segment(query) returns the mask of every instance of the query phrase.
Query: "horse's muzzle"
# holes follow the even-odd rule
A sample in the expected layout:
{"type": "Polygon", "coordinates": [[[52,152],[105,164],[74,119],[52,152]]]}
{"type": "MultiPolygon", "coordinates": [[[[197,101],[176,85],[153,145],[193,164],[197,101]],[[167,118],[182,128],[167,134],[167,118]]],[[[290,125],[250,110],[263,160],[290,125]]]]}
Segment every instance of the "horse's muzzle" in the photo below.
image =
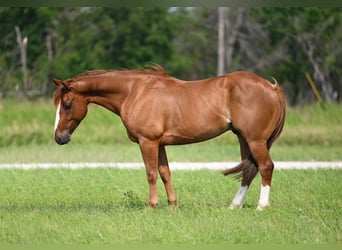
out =
{"type": "Polygon", "coordinates": [[[64,132],[57,134],[59,133],[55,133],[55,139],[56,143],[60,144],[58,145],[63,145],[68,143],[70,141],[71,137],[70,133],[67,131],[62,131],[64,132]]]}

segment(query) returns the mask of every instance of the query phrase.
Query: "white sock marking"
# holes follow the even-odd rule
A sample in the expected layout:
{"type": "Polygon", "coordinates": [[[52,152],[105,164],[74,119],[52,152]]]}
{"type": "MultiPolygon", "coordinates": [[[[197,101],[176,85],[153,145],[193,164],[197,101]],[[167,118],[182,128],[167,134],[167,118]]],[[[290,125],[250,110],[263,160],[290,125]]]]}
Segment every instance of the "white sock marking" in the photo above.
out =
{"type": "Polygon", "coordinates": [[[243,203],[243,201],[248,189],[248,186],[240,186],[240,187],[233,200],[230,206],[230,208],[241,207],[243,203]]]}
{"type": "Polygon", "coordinates": [[[58,104],[55,118],[54,131],[56,131],[60,118],[60,113],[59,115],[60,111],[60,107],[61,103],[59,101],[59,104],[58,104]]]}
{"type": "Polygon", "coordinates": [[[264,186],[261,186],[260,195],[259,203],[258,204],[258,208],[256,209],[261,210],[267,206],[269,206],[269,202],[270,186],[268,185],[264,186]]]}

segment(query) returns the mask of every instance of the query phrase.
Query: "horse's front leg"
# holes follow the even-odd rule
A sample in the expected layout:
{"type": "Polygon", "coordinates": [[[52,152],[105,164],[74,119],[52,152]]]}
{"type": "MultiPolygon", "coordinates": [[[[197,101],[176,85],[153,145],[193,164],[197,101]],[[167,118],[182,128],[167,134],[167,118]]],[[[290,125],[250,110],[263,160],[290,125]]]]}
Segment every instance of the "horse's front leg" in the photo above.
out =
{"type": "Polygon", "coordinates": [[[158,167],[159,173],[162,179],[167,194],[169,206],[173,207],[177,207],[177,200],[176,196],[171,180],[171,173],[169,167],[166,153],[165,148],[165,146],[161,145],[163,146],[159,146],[159,154],[158,158],[159,160],[158,167]]]}
{"type": "Polygon", "coordinates": [[[140,148],[144,162],[149,186],[149,195],[150,193],[149,202],[149,207],[156,207],[158,204],[157,184],[158,172],[158,157],[159,143],[154,141],[152,141],[145,139],[140,139],[139,142],[140,148]]]}

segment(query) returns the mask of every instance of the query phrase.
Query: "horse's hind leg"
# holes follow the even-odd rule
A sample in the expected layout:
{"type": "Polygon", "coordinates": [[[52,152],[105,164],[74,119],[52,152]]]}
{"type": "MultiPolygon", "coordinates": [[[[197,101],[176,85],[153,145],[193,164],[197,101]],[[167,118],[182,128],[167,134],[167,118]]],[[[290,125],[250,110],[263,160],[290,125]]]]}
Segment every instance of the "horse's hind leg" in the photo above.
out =
{"type": "Polygon", "coordinates": [[[269,200],[270,188],[271,184],[274,165],[270,157],[268,147],[267,149],[266,141],[256,141],[254,142],[249,142],[249,147],[254,158],[258,165],[259,170],[262,177],[262,183],[261,187],[260,196],[257,209],[262,211],[265,207],[269,206],[269,200]]]}
{"type": "Polygon", "coordinates": [[[243,201],[250,185],[252,181],[256,175],[258,171],[258,169],[255,163],[255,162],[251,156],[251,151],[250,153],[249,147],[245,139],[239,134],[236,136],[238,136],[240,144],[240,150],[241,158],[242,162],[236,167],[237,171],[241,171],[241,178],[242,176],[241,184],[229,208],[233,209],[237,207],[241,208],[243,205],[243,201]]]}
{"type": "Polygon", "coordinates": [[[165,189],[167,194],[169,207],[170,206],[177,207],[177,200],[176,196],[171,180],[171,175],[170,170],[168,165],[167,154],[166,156],[165,146],[159,146],[158,168],[159,172],[159,173],[164,184],[165,189]]]}

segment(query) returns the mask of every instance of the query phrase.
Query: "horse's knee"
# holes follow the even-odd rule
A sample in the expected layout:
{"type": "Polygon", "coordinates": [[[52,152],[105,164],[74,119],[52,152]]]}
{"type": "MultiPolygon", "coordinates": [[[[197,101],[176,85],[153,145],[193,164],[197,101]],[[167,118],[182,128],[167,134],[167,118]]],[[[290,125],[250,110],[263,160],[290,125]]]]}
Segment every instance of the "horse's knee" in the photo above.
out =
{"type": "Polygon", "coordinates": [[[156,171],[149,171],[145,172],[147,173],[147,178],[148,182],[152,184],[156,183],[158,175],[156,171]]]}

